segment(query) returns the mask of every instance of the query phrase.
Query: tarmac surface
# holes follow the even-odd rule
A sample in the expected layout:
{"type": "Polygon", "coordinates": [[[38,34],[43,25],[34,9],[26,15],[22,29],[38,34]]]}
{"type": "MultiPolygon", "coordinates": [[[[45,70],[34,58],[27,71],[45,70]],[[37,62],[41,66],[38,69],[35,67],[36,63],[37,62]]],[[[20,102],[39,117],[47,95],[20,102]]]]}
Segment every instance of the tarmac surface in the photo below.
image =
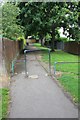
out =
{"type": "MultiPolygon", "coordinates": [[[[37,60],[35,54],[31,53],[26,56],[27,60],[27,68],[29,76],[28,78],[25,74],[25,66],[24,62],[22,63],[18,63],[16,66],[16,72],[14,76],[12,78],[10,90],[11,90],[11,101],[9,118],[78,118],[78,110],[69,99],[68,99],[60,88],[61,87],[58,87],[54,80],[51,79],[51,77],[46,75],[46,71],[44,69],[37,60]]],[[[23,59],[22,57],[21,59],[23,59]]]]}

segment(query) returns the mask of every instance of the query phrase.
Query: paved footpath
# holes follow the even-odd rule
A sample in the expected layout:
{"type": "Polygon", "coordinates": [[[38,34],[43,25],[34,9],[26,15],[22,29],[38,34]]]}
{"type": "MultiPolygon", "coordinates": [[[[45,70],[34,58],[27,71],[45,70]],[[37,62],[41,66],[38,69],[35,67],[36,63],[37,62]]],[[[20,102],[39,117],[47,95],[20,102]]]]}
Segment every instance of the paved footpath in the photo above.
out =
{"type": "MultiPolygon", "coordinates": [[[[11,104],[9,118],[78,118],[78,110],[64,94],[62,91],[52,79],[48,76],[46,76],[46,72],[42,66],[39,63],[36,59],[35,55],[33,54],[28,54],[27,58],[28,62],[27,64],[29,75],[38,75],[38,78],[36,79],[30,78],[25,77],[24,70],[24,62],[21,67],[21,68],[18,69],[18,74],[16,74],[13,78],[12,76],[11,89],[11,98],[12,102],[11,104]]],[[[20,68],[19,64],[18,65],[20,68]]]]}

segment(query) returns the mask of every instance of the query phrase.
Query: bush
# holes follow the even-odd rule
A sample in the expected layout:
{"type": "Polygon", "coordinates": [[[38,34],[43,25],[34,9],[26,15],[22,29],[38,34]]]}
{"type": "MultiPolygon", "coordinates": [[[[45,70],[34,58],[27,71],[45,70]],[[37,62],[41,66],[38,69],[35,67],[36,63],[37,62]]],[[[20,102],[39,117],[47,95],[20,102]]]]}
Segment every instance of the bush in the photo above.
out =
{"type": "Polygon", "coordinates": [[[64,37],[60,37],[60,39],[59,37],[57,41],[64,41],[64,42],[68,41],[68,39],[64,37]]]}
{"type": "Polygon", "coordinates": [[[17,25],[18,21],[17,17],[20,13],[20,9],[14,4],[7,2],[6,4],[6,1],[2,7],[2,16],[3,14],[2,21],[3,33],[4,35],[3,36],[8,38],[12,40],[16,40],[17,38],[17,37],[25,35],[24,34],[23,30],[24,28],[23,27],[18,24],[17,25]]]}
{"type": "Polygon", "coordinates": [[[17,39],[18,41],[22,41],[23,43],[23,49],[25,47],[26,43],[26,39],[22,36],[23,37],[18,37],[17,39]]]}
{"type": "Polygon", "coordinates": [[[16,41],[16,38],[12,38],[10,39],[16,41]]]}

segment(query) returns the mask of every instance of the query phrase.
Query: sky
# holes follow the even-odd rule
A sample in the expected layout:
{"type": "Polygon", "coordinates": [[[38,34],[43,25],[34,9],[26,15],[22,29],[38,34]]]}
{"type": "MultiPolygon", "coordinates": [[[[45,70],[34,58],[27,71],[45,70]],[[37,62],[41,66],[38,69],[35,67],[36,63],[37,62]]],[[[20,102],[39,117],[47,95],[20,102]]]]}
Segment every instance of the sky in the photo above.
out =
{"type": "MultiPolygon", "coordinates": [[[[63,34],[63,28],[62,26],[59,30],[60,34],[60,38],[61,37],[67,38],[67,36],[63,34]]],[[[68,36],[68,32],[66,32],[67,34],[68,36]]]]}

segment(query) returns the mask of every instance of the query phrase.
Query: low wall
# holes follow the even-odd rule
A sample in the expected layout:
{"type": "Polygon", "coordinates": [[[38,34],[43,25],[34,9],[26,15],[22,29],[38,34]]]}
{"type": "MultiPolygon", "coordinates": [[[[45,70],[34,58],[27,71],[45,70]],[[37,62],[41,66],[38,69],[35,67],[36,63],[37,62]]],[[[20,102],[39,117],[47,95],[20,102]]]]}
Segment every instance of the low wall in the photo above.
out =
{"type": "Polygon", "coordinates": [[[74,54],[79,55],[80,54],[79,50],[80,46],[80,43],[78,42],[71,41],[69,42],[64,43],[64,51],[74,54]]]}
{"type": "Polygon", "coordinates": [[[2,38],[3,50],[3,54],[5,61],[7,70],[10,74],[11,70],[11,67],[12,61],[16,56],[19,52],[19,46],[18,41],[13,41],[6,38],[2,38]]]}

